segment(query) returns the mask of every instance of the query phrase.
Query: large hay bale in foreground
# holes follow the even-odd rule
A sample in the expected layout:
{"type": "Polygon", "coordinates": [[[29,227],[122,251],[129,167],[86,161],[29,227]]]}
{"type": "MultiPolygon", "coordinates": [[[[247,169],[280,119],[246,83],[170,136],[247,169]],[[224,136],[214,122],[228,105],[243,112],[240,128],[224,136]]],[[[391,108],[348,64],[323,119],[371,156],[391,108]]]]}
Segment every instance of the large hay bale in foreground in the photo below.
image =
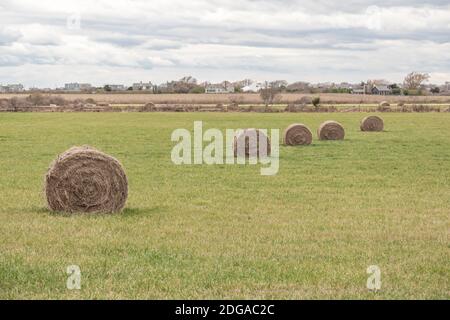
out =
{"type": "Polygon", "coordinates": [[[319,140],[343,140],[345,136],[345,131],[342,125],[339,123],[335,121],[327,121],[323,123],[322,123],[318,130],[318,136],[319,140]]]}
{"type": "Polygon", "coordinates": [[[270,140],[265,133],[258,129],[251,128],[249,129],[239,130],[236,134],[234,138],[234,145],[233,143],[234,155],[236,157],[263,157],[270,156],[271,152],[271,145],[270,140]]]}
{"type": "Polygon", "coordinates": [[[312,143],[312,134],[308,127],[302,124],[292,124],[285,130],[284,135],[284,143],[289,146],[304,145],[308,145],[312,143]]]}
{"type": "Polygon", "coordinates": [[[384,127],[384,123],[382,119],[380,117],[376,116],[369,116],[364,118],[361,122],[361,131],[383,131],[384,127]]]}
{"type": "Polygon", "coordinates": [[[128,194],[128,184],[126,175],[122,166],[119,161],[112,157],[93,148],[86,146],[81,147],[73,147],[62,154],[52,163],[45,177],[45,192],[49,208],[54,211],[68,212],[109,213],[120,212],[125,205],[128,194]]]}

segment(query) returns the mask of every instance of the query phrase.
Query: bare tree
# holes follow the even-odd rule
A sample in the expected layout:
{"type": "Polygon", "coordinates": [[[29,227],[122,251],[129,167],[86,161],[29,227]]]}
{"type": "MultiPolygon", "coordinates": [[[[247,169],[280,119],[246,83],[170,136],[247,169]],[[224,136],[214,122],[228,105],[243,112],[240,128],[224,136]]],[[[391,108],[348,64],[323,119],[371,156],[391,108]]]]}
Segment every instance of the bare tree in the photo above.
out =
{"type": "Polygon", "coordinates": [[[273,105],[276,102],[280,101],[281,97],[281,89],[272,87],[266,82],[265,86],[260,90],[260,96],[263,101],[266,110],[268,109],[269,105],[273,105]]]}
{"type": "Polygon", "coordinates": [[[411,90],[415,90],[419,89],[422,83],[426,81],[430,78],[429,74],[425,73],[411,72],[405,77],[404,82],[404,88],[407,89],[411,90]]]}

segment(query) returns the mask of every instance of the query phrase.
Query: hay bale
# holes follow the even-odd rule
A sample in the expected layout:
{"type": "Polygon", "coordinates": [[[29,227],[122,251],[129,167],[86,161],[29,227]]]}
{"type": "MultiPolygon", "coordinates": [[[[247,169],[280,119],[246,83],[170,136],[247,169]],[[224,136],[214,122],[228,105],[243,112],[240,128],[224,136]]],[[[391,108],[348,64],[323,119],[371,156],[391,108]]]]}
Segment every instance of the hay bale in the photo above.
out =
{"type": "Polygon", "coordinates": [[[327,121],[323,123],[319,126],[318,132],[318,136],[319,140],[343,140],[345,136],[345,131],[342,125],[339,123],[335,121],[327,121]]]}
{"type": "Polygon", "coordinates": [[[48,206],[53,211],[57,211],[73,213],[74,212],[89,212],[108,213],[119,212],[123,209],[128,195],[128,184],[126,175],[122,166],[119,161],[112,157],[93,148],[86,146],[81,147],[73,147],[62,154],[52,163],[45,177],[45,190],[48,206]]]}
{"type": "Polygon", "coordinates": [[[379,106],[382,107],[390,107],[390,105],[387,101],[383,101],[381,102],[380,102],[379,106]]]}
{"type": "Polygon", "coordinates": [[[252,128],[248,128],[250,129],[239,130],[236,134],[234,138],[234,145],[233,143],[234,155],[236,157],[261,157],[270,156],[271,152],[271,148],[270,139],[262,131],[252,128]],[[260,144],[260,142],[265,140],[267,144],[260,144]],[[238,146],[245,146],[245,148],[241,148],[238,146]]]}
{"type": "Polygon", "coordinates": [[[384,123],[382,119],[380,117],[376,116],[369,116],[364,118],[361,122],[361,131],[383,131],[384,127],[384,123]]]}
{"type": "Polygon", "coordinates": [[[312,142],[312,134],[308,127],[302,124],[292,124],[285,130],[284,135],[284,140],[285,144],[290,146],[303,145],[310,145],[312,142]]]}

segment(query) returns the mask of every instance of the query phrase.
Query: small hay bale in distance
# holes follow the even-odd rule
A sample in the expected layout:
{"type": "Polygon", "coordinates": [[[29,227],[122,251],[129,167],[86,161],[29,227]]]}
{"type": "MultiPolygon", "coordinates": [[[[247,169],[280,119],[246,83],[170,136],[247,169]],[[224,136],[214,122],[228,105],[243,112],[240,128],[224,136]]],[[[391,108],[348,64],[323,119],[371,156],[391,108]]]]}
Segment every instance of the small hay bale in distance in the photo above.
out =
{"type": "Polygon", "coordinates": [[[318,136],[319,140],[343,140],[345,136],[345,131],[342,125],[339,123],[335,121],[327,121],[323,123],[319,126],[318,132],[318,136]]]}
{"type": "Polygon", "coordinates": [[[364,118],[361,122],[361,131],[368,132],[376,132],[383,131],[384,127],[384,123],[382,119],[380,117],[376,116],[369,116],[364,118]]]}
{"type": "Polygon", "coordinates": [[[118,160],[106,154],[88,146],[81,147],[73,147],[57,157],[57,158],[51,165],[45,177],[45,192],[49,209],[53,211],[72,213],[80,212],[87,213],[112,213],[121,212],[125,205],[128,195],[128,182],[124,169],[118,160]]]}
{"type": "Polygon", "coordinates": [[[235,134],[233,146],[234,152],[234,157],[249,157],[253,158],[258,157],[263,157],[270,156],[271,152],[271,145],[269,137],[265,133],[258,129],[250,128],[248,129],[240,130],[235,134]]]}
{"type": "Polygon", "coordinates": [[[382,107],[389,107],[390,105],[387,101],[383,101],[381,102],[380,102],[379,106],[382,107]]]}
{"type": "Polygon", "coordinates": [[[291,146],[304,145],[310,145],[312,142],[312,134],[309,128],[303,124],[293,124],[286,128],[286,129],[284,133],[284,141],[285,145],[291,146]]]}

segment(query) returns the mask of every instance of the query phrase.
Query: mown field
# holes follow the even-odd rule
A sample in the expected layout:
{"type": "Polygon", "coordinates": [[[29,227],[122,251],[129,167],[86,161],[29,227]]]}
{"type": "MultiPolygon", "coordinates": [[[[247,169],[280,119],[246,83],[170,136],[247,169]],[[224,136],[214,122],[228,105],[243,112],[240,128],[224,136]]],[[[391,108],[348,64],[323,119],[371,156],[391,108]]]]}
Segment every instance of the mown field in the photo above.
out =
{"type": "MultiPolygon", "coordinates": [[[[101,102],[121,104],[121,103],[130,104],[136,103],[141,104],[149,103],[160,104],[216,104],[220,103],[225,104],[236,102],[240,104],[258,104],[262,103],[259,93],[214,94],[160,94],[126,93],[101,93],[93,94],[65,93],[63,94],[52,94],[52,96],[59,96],[69,101],[77,99],[93,99],[97,102],[101,102]]],[[[283,93],[280,98],[281,103],[293,103],[304,97],[320,97],[322,103],[331,104],[377,104],[383,101],[387,101],[391,103],[396,103],[401,102],[413,104],[418,103],[427,104],[434,103],[450,103],[450,96],[389,96],[369,95],[339,94],[330,94],[326,93],[316,94],[292,93],[283,93]]],[[[22,94],[0,94],[0,99],[9,99],[13,97],[27,97],[30,93],[22,94]]]]}
{"type": "Polygon", "coordinates": [[[0,299],[147,298],[163,299],[172,298],[258,298],[277,299],[350,298],[373,299],[450,298],[450,247],[449,238],[450,216],[450,114],[384,114],[385,133],[363,133],[359,131],[359,121],[365,114],[288,114],[108,113],[96,114],[74,113],[8,113],[0,116],[0,299]],[[314,141],[310,147],[280,147],[280,172],[275,176],[260,176],[259,166],[220,165],[175,166],[170,160],[172,131],[177,128],[192,129],[194,120],[203,120],[205,128],[283,128],[294,122],[306,123],[314,132],[321,122],[331,118],[341,122],[347,130],[345,142],[314,141]],[[121,215],[62,215],[48,212],[43,195],[43,178],[48,166],[57,154],[72,146],[89,144],[115,156],[123,163],[129,177],[130,195],[126,209],[121,215]],[[66,287],[66,267],[73,264],[81,266],[82,290],[69,291],[66,287]],[[382,289],[377,292],[368,291],[366,268],[375,264],[381,268],[382,289]]]}

